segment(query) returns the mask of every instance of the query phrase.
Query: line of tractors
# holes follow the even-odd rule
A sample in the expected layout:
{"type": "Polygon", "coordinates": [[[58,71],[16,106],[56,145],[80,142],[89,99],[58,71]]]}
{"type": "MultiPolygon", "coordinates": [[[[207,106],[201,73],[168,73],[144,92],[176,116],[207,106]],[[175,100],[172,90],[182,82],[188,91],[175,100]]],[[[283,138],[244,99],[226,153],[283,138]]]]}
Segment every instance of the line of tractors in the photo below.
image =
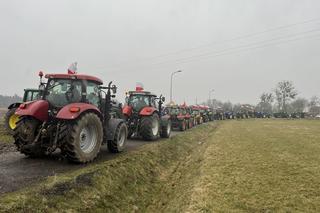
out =
{"type": "Polygon", "coordinates": [[[214,116],[210,108],[205,106],[198,106],[176,105],[172,103],[164,105],[165,99],[162,95],[158,96],[138,86],[134,91],[127,92],[124,106],[114,100],[117,88],[111,81],[105,87],[102,80],[94,76],[78,74],[74,72],[66,74],[44,74],[40,70],[39,74],[40,80],[39,89],[26,89],[24,95],[22,103],[15,103],[9,106],[5,119],[5,127],[13,136],[18,151],[30,157],[38,157],[50,154],[59,150],[62,156],[73,162],[86,163],[96,159],[102,144],[107,144],[109,151],[115,153],[122,152],[125,148],[128,137],[139,137],[149,141],[160,138],[169,138],[173,128],[183,131],[196,125],[213,120],[214,116]]]}

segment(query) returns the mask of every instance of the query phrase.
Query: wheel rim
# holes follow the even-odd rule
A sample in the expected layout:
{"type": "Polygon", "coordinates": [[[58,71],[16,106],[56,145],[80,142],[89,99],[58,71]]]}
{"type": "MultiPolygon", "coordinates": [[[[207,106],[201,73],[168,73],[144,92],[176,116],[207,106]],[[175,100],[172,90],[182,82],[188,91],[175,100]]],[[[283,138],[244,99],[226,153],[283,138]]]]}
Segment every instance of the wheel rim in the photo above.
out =
{"type": "Polygon", "coordinates": [[[88,153],[92,152],[95,147],[97,143],[97,131],[95,127],[87,125],[81,130],[80,135],[80,148],[84,153],[88,153]]]}
{"type": "Polygon", "coordinates": [[[14,114],[10,116],[9,121],[9,126],[11,129],[15,129],[16,128],[16,124],[19,120],[19,116],[14,114]]]}
{"type": "Polygon", "coordinates": [[[121,147],[124,145],[126,138],[126,131],[124,130],[122,130],[120,136],[119,134],[118,146],[121,147]]]}
{"type": "Polygon", "coordinates": [[[152,123],[152,131],[153,135],[157,135],[158,133],[159,128],[159,124],[157,120],[155,118],[152,123]]]}

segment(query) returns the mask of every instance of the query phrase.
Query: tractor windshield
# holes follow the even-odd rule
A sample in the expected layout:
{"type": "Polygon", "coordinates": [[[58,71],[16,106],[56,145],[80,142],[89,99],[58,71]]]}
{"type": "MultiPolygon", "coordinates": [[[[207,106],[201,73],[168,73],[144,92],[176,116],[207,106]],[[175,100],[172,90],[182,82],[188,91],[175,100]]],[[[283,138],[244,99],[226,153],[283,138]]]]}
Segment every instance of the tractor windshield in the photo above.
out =
{"type": "Polygon", "coordinates": [[[173,115],[178,115],[179,113],[179,109],[177,108],[171,107],[166,108],[168,109],[168,114],[173,115]]]}
{"type": "Polygon", "coordinates": [[[50,79],[48,83],[47,89],[46,93],[45,98],[52,106],[57,107],[62,107],[68,104],[72,103],[81,102],[81,90],[82,86],[80,81],[71,80],[67,79],[50,79]]]}
{"type": "Polygon", "coordinates": [[[129,96],[128,101],[128,105],[133,107],[134,112],[135,111],[139,111],[144,107],[148,106],[152,106],[151,103],[151,98],[150,96],[142,95],[138,95],[137,94],[129,96]]]}

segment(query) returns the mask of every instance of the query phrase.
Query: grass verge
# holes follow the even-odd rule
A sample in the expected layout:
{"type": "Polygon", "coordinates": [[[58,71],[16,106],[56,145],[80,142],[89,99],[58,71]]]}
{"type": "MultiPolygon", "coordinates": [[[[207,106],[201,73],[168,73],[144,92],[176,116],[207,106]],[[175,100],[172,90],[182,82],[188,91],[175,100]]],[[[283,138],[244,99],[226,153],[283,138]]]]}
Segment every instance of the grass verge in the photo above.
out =
{"type": "Polygon", "coordinates": [[[202,153],[205,151],[207,145],[206,141],[214,134],[214,130],[217,124],[210,123],[210,124],[200,126],[185,133],[159,143],[150,144],[143,147],[138,151],[122,154],[119,158],[101,163],[97,165],[91,165],[83,169],[67,174],[51,177],[45,181],[34,186],[14,193],[7,194],[0,198],[0,211],[5,212],[54,212],[63,210],[69,212],[123,212],[134,211],[138,212],[151,211],[165,211],[176,208],[181,209],[188,198],[187,193],[180,194],[183,196],[177,196],[177,193],[195,184],[194,176],[196,175],[199,168],[199,164],[203,159],[202,153]]]}

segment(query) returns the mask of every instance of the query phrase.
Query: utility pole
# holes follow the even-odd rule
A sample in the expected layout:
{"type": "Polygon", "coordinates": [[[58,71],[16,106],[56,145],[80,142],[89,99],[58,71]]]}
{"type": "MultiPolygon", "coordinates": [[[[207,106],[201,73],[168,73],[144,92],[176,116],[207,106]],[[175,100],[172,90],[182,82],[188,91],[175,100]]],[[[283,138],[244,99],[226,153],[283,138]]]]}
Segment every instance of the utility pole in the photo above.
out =
{"type": "Polygon", "coordinates": [[[170,100],[171,104],[173,100],[172,101],[172,96],[173,90],[172,92],[173,88],[173,85],[172,87],[173,81],[173,76],[178,73],[181,73],[182,71],[183,70],[179,70],[171,73],[170,86],[170,100]]]}
{"type": "Polygon", "coordinates": [[[212,103],[213,105],[211,98],[211,93],[215,92],[214,91],[214,89],[210,89],[212,90],[209,90],[209,107],[213,108],[212,107],[212,103]],[[210,107],[210,105],[211,105],[211,106],[210,107]]]}

